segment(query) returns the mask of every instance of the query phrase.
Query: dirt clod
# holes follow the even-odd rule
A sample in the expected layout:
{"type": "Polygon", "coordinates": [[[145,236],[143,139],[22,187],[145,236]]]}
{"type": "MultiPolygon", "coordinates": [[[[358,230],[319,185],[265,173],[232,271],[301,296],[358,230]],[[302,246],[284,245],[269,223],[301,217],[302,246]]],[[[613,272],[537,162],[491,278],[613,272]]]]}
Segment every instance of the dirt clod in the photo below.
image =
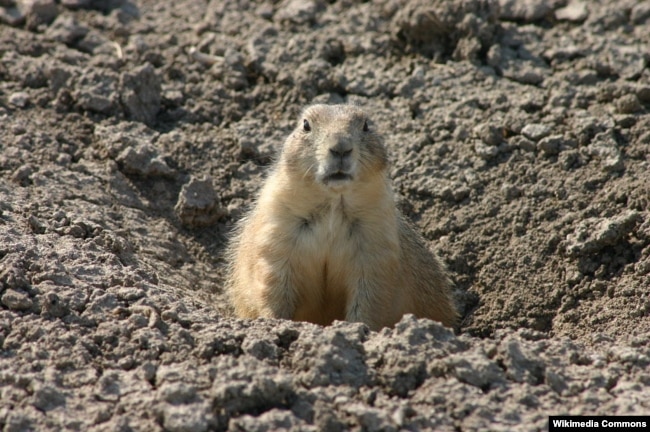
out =
{"type": "Polygon", "coordinates": [[[196,227],[208,226],[214,224],[224,213],[220,206],[217,196],[212,184],[212,180],[208,178],[204,179],[191,178],[189,182],[182,187],[175,209],[177,215],[185,226],[196,227]]]}

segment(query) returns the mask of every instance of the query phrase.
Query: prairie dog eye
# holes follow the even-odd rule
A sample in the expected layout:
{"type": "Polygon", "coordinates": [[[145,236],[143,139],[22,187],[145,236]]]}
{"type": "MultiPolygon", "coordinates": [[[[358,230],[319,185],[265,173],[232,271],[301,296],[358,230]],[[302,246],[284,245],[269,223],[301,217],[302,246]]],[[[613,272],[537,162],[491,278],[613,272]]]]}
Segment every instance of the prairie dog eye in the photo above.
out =
{"type": "Polygon", "coordinates": [[[309,132],[311,131],[311,127],[307,119],[304,119],[303,122],[303,129],[305,132],[309,132]]]}
{"type": "Polygon", "coordinates": [[[363,126],[363,131],[368,133],[369,129],[368,125],[367,120],[365,120],[363,126]]]}

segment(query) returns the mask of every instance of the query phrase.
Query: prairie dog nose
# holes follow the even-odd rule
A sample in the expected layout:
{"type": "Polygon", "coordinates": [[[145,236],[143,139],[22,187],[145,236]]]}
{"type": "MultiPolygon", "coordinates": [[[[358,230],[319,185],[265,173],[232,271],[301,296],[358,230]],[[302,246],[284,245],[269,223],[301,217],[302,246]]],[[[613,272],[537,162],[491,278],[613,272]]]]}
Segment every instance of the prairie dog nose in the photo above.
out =
{"type": "Polygon", "coordinates": [[[330,147],[329,151],[332,156],[339,158],[343,158],[349,156],[352,152],[353,147],[351,143],[348,139],[340,138],[335,140],[335,144],[330,147]]]}
{"type": "Polygon", "coordinates": [[[332,148],[329,150],[333,157],[339,157],[343,158],[348,156],[352,153],[352,149],[346,150],[341,150],[334,148],[332,148]]]}

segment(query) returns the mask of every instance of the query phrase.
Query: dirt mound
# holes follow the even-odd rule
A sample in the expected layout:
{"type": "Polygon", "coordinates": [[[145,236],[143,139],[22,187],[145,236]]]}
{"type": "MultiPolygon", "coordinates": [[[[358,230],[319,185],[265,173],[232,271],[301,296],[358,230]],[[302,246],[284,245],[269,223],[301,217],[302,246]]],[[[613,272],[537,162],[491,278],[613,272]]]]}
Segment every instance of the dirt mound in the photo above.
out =
{"type": "Polygon", "coordinates": [[[0,1],[0,425],[6,430],[166,430],[175,431],[309,429],[545,430],[548,414],[648,414],[650,351],[650,10],[644,2],[563,2],[491,0],[419,1],[197,1],[157,2],[70,0],[14,1],[0,1]],[[386,139],[401,207],[450,267],[464,321],[456,334],[434,323],[406,316],[396,328],[373,334],[360,324],[338,323],[328,329],[302,323],[267,321],[244,322],[231,318],[222,292],[223,252],[229,231],[254,197],[267,168],[303,105],[312,101],[362,104],[386,139]]]}

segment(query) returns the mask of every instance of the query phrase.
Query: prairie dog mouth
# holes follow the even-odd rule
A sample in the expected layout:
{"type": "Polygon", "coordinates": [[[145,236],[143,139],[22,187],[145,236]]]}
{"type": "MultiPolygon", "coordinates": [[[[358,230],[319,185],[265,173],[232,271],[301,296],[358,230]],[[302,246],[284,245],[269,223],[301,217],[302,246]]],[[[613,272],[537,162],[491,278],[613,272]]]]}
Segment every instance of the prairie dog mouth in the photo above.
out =
{"type": "Polygon", "coordinates": [[[322,176],[321,179],[321,184],[330,189],[337,191],[341,190],[343,188],[347,188],[348,186],[354,179],[352,175],[341,171],[336,171],[336,172],[322,176]]]}
{"type": "Polygon", "coordinates": [[[329,175],[324,178],[326,179],[324,179],[326,183],[333,181],[350,181],[353,179],[352,175],[339,171],[337,172],[329,175]]]}

